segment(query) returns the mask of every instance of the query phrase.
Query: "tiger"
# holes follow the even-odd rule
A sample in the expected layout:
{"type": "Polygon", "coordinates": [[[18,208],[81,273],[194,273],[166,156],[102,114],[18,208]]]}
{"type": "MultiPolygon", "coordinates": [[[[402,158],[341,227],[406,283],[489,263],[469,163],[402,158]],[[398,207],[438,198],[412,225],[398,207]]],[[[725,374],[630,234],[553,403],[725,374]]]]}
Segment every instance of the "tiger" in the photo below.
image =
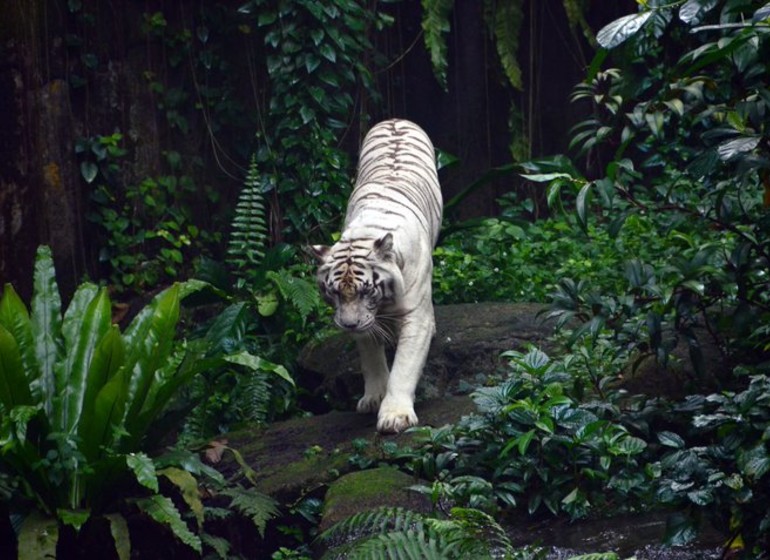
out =
{"type": "Polygon", "coordinates": [[[434,147],[428,136],[418,125],[404,119],[393,119],[381,122],[372,127],[362,143],[354,186],[348,202],[341,237],[333,246],[315,245],[310,248],[318,261],[317,282],[322,296],[334,309],[334,321],[337,327],[355,336],[364,382],[364,393],[355,407],[359,413],[377,413],[377,430],[382,433],[398,433],[419,423],[414,408],[415,393],[436,328],[432,298],[432,253],[438,239],[443,209],[443,202],[438,177],[434,147]],[[390,370],[385,355],[385,344],[395,344],[395,354],[390,370]]]}

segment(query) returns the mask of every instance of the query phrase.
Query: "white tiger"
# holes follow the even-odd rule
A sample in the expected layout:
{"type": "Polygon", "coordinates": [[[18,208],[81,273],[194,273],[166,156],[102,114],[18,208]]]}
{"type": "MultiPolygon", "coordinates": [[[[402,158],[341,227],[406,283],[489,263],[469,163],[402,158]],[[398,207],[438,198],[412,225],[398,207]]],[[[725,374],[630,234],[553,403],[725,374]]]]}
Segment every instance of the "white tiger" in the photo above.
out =
{"type": "Polygon", "coordinates": [[[399,432],[419,422],[414,410],[415,390],[426,360],[435,325],[432,297],[432,252],[439,234],[443,206],[432,143],[424,131],[413,122],[397,119],[380,122],[370,130],[363,142],[355,185],[349,201],[341,237],[333,246],[312,246],[319,263],[317,279],[322,296],[335,308],[335,324],[356,336],[365,387],[364,394],[357,404],[359,413],[378,411],[377,429],[381,432],[399,432]],[[383,344],[397,334],[395,357],[389,372],[383,344]]]}

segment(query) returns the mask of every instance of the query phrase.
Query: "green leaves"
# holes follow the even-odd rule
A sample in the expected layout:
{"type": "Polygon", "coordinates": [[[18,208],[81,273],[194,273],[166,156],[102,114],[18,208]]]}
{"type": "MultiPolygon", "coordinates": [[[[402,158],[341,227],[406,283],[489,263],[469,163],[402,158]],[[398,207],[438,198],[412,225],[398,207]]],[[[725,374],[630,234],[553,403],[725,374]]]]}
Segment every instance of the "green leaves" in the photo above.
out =
{"type": "Polygon", "coordinates": [[[202,553],[202,545],[200,537],[191,532],[171,499],[165,496],[155,494],[148,498],[138,500],[137,504],[141,510],[148,514],[154,520],[169,527],[175,536],[198,553],[202,553]]]}
{"type": "Polygon", "coordinates": [[[449,17],[454,5],[454,0],[422,0],[423,14],[422,24],[425,46],[430,55],[431,62],[436,78],[443,89],[447,90],[447,71],[448,65],[446,36],[450,30],[449,17]]]}
{"type": "MultiPolygon", "coordinates": [[[[182,298],[207,286],[199,281],[177,284],[159,293],[134,319],[124,335],[111,321],[111,305],[106,291],[88,283],[79,286],[62,318],[50,251],[41,247],[36,262],[32,316],[11,286],[6,286],[0,303],[0,402],[3,412],[1,452],[3,464],[19,489],[51,517],[28,516],[19,539],[25,549],[43,556],[57,545],[56,520],[80,530],[91,516],[107,515],[119,558],[128,558],[130,551],[126,521],[109,513],[125,496],[114,491],[127,475],[150,495],[137,502],[154,520],[168,525],[181,540],[200,553],[201,539],[190,531],[170,498],[161,495],[155,460],[142,451],[145,437],[178,389],[204,368],[233,363],[252,369],[261,368],[291,380],[286,369],[243,352],[228,355],[205,339],[188,344],[174,345],[182,298]]],[[[197,497],[197,481],[189,472],[167,466],[164,471],[202,524],[201,502],[197,497]]],[[[272,509],[265,507],[262,520],[273,516],[272,509]]]]}
{"type": "Polygon", "coordinates": [[[606,49],[611,49],[619,45],[637,33],[655,12],[651,11],[644,11],[635,14],[631,14],[620,18],[603,27],[596,35],[596,39],[600,46],[606,49]]]}

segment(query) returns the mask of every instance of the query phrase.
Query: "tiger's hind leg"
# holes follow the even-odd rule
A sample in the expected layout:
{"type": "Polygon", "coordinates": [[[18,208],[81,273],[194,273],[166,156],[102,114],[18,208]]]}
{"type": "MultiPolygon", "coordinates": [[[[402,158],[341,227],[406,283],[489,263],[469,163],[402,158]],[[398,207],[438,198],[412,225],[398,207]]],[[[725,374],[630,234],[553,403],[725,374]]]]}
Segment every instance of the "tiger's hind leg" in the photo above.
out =
{"type": "Polygon", "coordinates": [[[364,395],[357,403],[357,413],[376,413],[386,393],[389,374],[383,342],[368,336],[363,336],[357,338],[357,344],[364,381],[364,395]]]}

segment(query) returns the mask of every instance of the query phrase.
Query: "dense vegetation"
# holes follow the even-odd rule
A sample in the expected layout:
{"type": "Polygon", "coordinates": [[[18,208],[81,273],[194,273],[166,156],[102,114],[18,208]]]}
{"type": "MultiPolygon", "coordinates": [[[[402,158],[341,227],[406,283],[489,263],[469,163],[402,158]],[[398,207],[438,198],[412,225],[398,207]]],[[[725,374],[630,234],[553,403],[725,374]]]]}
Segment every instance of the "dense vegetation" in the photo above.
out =
{"type": "MultiPolygon", "coordinates": [[[[416,445],[393,454],[389,461],[429,482],[421,489],[437,503],[435,515],[388,509],[354,517],[318,537],[335,553],[356,557],[539,557],[537,549],[513,550],[500,523],[515,516],[583,518],[660,509],[672,512],[667,541],[689,543],[706,520],[727,531],[725,546],[746,558],[757,558],[770,548],[770,381],[770,4],[746,0],[649,1],[596,34],[600,49],[572,97],[588,116],[573,129],[570,154],[530,159],[517,118],[511,118],[511,164],[492,171],[496,181],[530,184],[499,199],[499,215],[465,223],[448,217],[434,261],[436,302],[535,301],[549,304],[564,351],[551,357],[536,348],[508,353],[510,368],[473,392],[478,413],[441,429],[418,428],[416,445]],[[647,359],[674,366],[676,347],[685,348],[695,370],[681,401],[630,393],[617,378],[647,359]],[[727,366],[709,377],[702,350],[707,338],[727,366]]],[[[209,127],[227,129],[244,142],[238,147],[249,162],[233,212],[196,217],[201,200],[215,209],[219,194],[202,183],[176,149],[164,152],[167,173],[127,184],[125,137],[119,132],[79,139],[74,145],[91,201],[89,218],[100,229],[104,276],[81,284],[66,307],[59,293],[49,249],[39,249],[29,308],[8,284],[0,302],[0,511],[13,527],[21,557],[87,553],[94,542],[123,559],[142,548],[130,539],[129,524],[149,521],[169,543],[214,558],[239,553],[220,531],[222,519],[239,519],[262,535],[281,506],[253,489],[253,472],[234,449],[216,448],[233,455],[240,475],[229,480],[200,460],[201,443],[226,431],[301,413],[291,365],[303,344],[328,332],[328,319],[300,246],[307,241],[333,238],[347,194],[353,159],[343,140],[352,111],[365,123],[367,103],[377,103],[376,70],[383,63],[370,37],[378,30],[400,22],[361,3],[251,0],[237,12],[212,8],[195,29],[172,30],[162,13],[145,14],[144,33],[168,49],[169,76],[185,61],[209,77],[194,101],[184,87],[147,76],[177,141],[184,145],[191,113],[205,112],[209,127]],[[269,86],[255,122],[241,120],[237,85],[213,35],[232,28],[255,34],[269,86]],[[145,306],[115,325],[109,292],[125,297],[147,295],[145,306]]],[[[504,77],[514,89],[522,87],[516,55],[523,2],[485,2],[485,17],[504,77]]],[[[423,1],[424,40],[439,82],[447,88],[447,30],[453,1],[423,1]]],[[[581,2],[563,2],[574,28],[589,33],[581,2]]],[[[304,558],[308,543],[274,551],[274,558],[304,558]]],[[[84,4],[70,1],[67,8],[86,26],[90,18],[84,4]]],[[[81,55],[85,77],[95,59],[81,55]]],[[[355,456],[350,465],[365,468],[371,461],[355,456]]],[[[463,165],[444,153],[440,162],[463,165]]],[[[485,188],[481,180],[463,192],[485,188]]]]}

